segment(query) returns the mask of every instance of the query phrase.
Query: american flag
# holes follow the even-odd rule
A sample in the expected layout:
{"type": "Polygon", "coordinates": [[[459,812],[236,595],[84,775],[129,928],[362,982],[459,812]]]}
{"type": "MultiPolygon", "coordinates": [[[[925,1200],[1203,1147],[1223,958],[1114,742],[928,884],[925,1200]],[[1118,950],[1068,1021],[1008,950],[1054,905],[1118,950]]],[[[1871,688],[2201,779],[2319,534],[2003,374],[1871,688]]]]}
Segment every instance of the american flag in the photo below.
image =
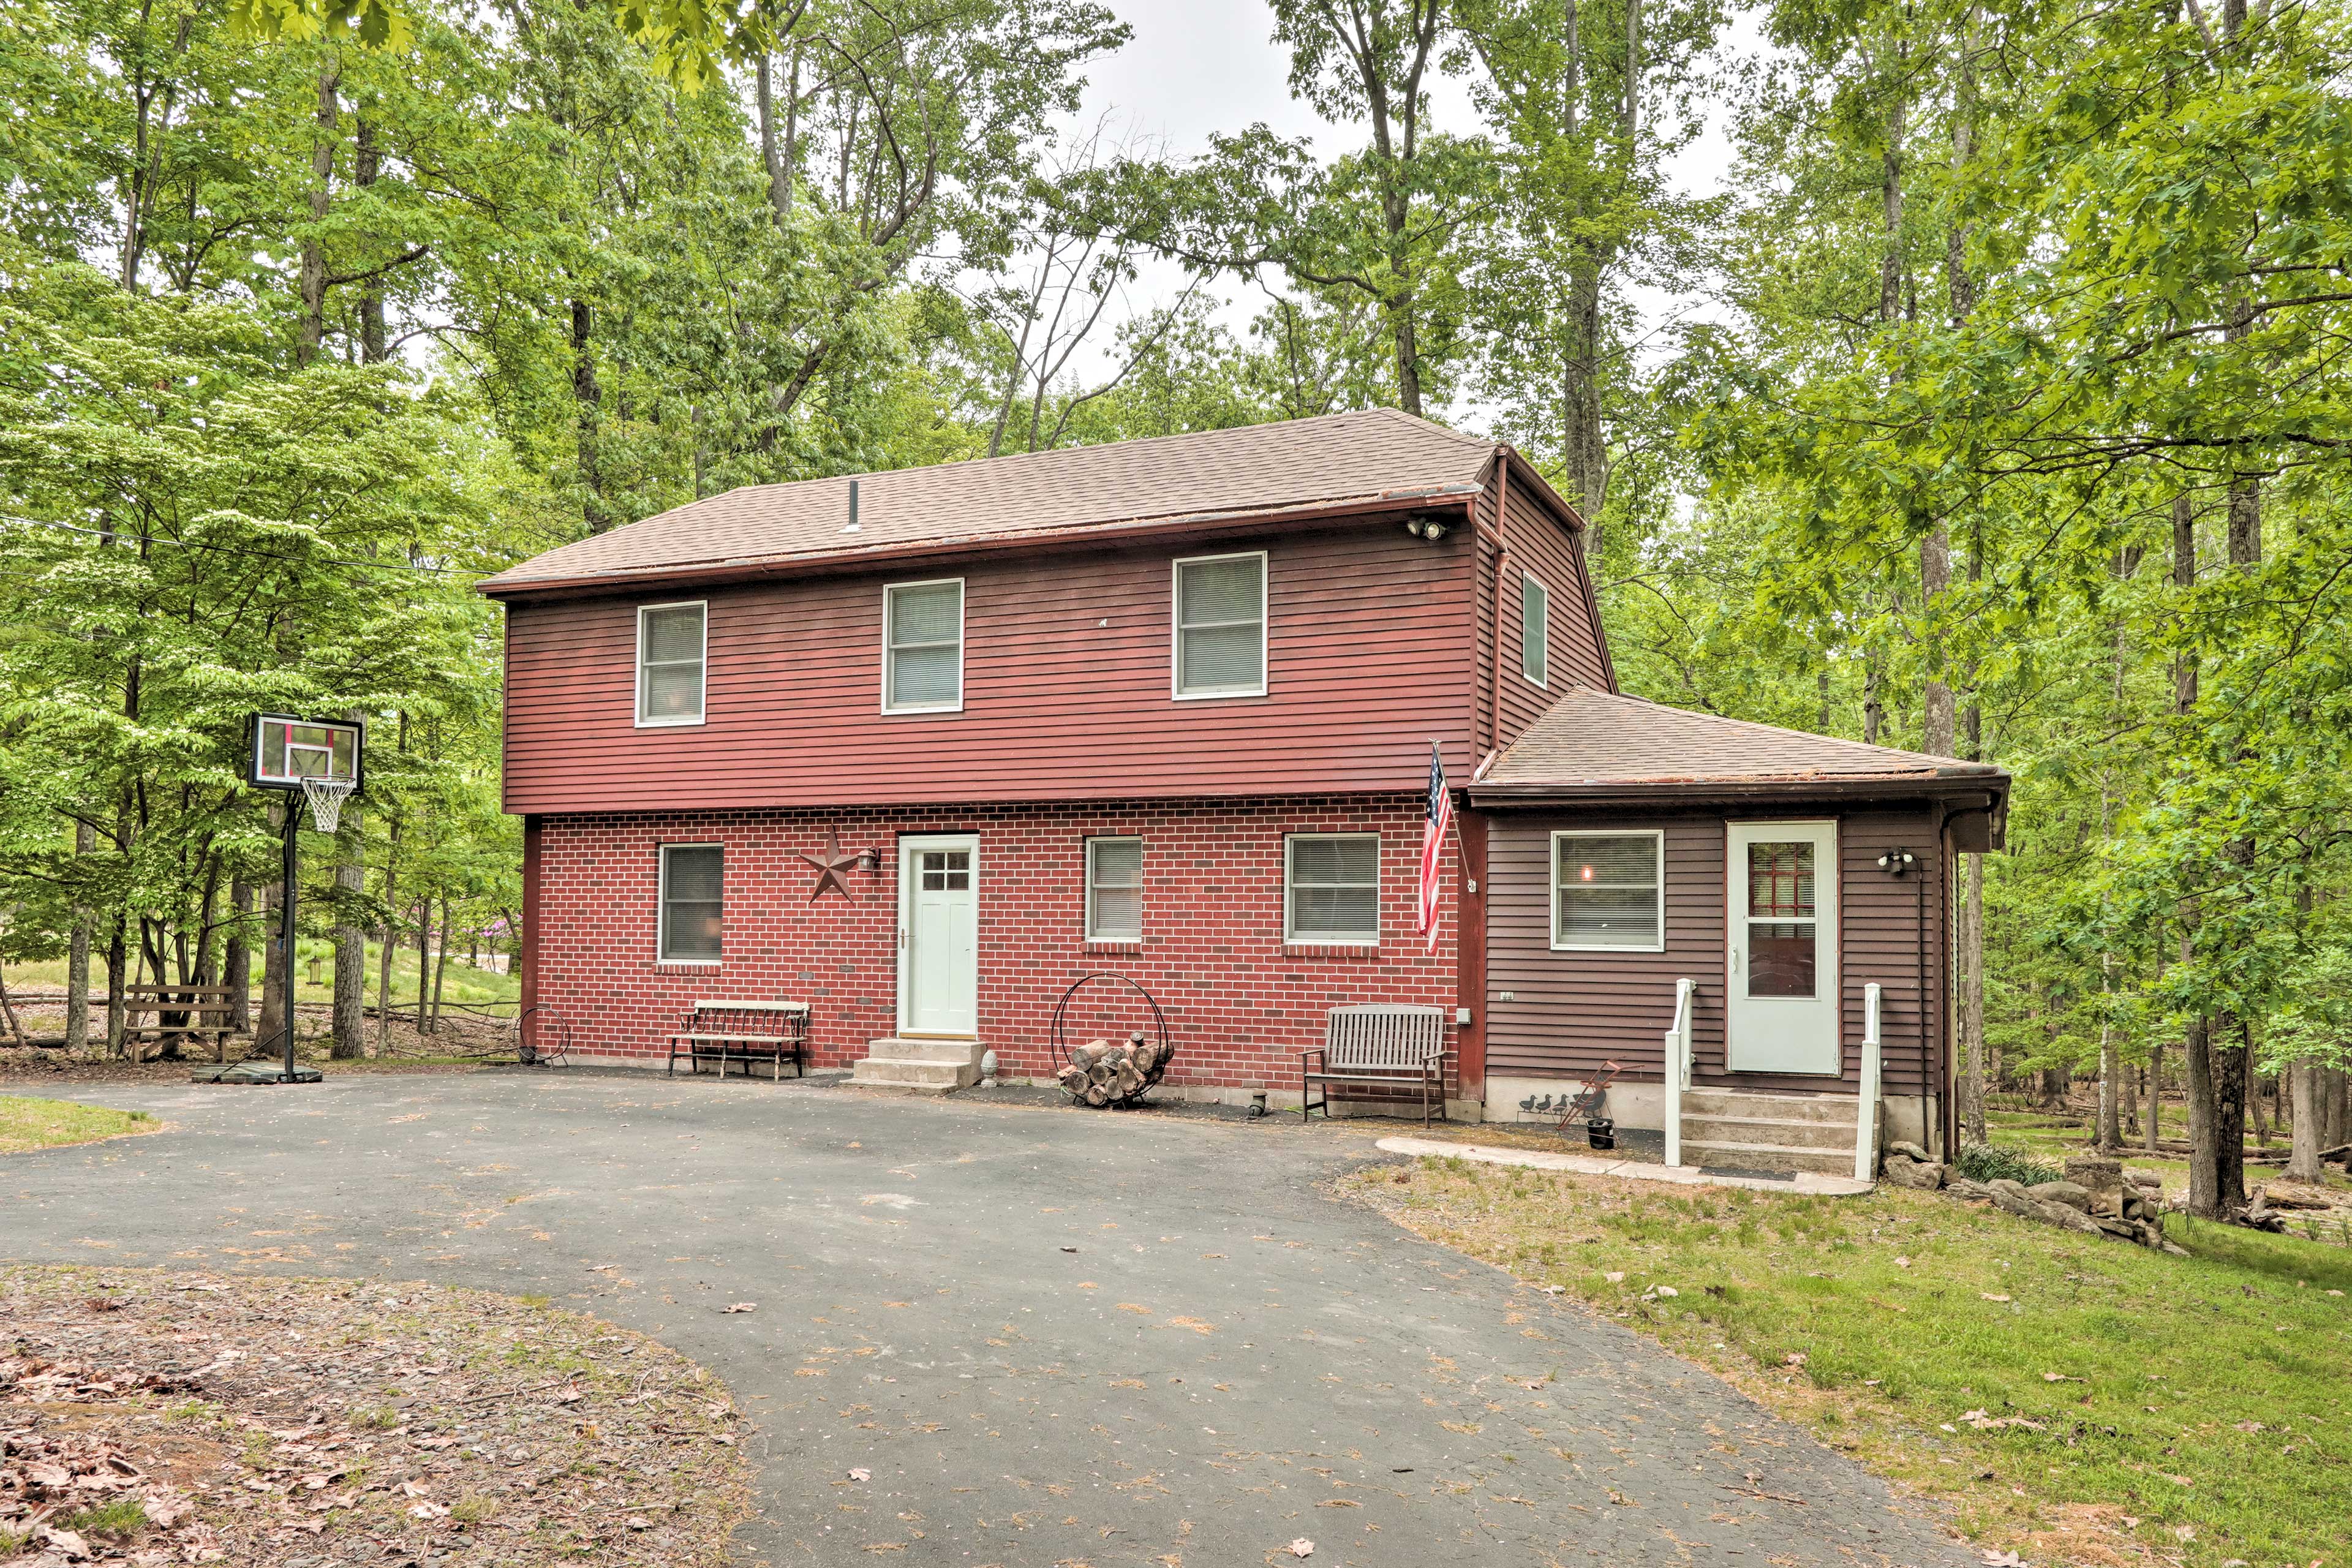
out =
{"type": "Polygon", "coordinates": [[[1424,835],[1419,867],[1419,929],[1426,937],[1429,949],[1433,951],[1437,940],[1442,859],[1445,837],[1453,818],[1453,810],[1437,744],[1433,741],[1425,814],[1424,835]]]}

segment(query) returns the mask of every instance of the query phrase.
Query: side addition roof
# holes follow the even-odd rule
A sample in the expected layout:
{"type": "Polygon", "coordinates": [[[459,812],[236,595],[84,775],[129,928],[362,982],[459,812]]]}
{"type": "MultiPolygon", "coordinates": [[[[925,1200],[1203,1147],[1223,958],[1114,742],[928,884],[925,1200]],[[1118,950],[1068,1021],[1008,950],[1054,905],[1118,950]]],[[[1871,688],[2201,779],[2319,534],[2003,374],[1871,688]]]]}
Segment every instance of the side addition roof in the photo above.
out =
{"type": "Polygon", "coordinates": [[[1995,810],[2005,804],[2011,776],[1997,766],[1836,739],[1661,705],[1637,698],[1574,686],[1486,767],[1470,787],[1473,802],[1485,806],[1543,801],[1654,799],[1663,795],[1703,798],[1838,796],[1848,795],[1985,795],[1995,810]]]}
{"type": "Polygon", "coordinates": [[[737,489],[542,553],[483,582],[481,590],[494,596],[635,579],[761,570],[817,561],[903,552],[913,548],[1118,533],[1123,530],[1339,510],[1351,503],[1386,510],[1402,501],[1457,504],[1482,489],[1498,447],[1397,411],[1380,409],[1236,428],[858,475],[857,526],[850,528],[850,476],[737,489]]]}

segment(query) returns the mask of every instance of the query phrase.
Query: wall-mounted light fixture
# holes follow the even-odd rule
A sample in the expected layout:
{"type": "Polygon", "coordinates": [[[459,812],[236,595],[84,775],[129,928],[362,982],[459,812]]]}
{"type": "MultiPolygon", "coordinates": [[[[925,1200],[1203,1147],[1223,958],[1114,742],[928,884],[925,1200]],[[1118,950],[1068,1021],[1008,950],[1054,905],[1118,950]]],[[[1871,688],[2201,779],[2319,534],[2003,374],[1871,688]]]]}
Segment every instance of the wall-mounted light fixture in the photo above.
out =
{"type": "Polygon", "coordinates": [[[1433,543],[1442,541],[1450,531],[1445,523],[1436,519],[1425,518],[1414,518],[1409,520],[1405,525],[1408,532],[1433,543]]]}
{"type": "Polygon", "coordinates": [[[1876,862],[1879,868],[1896,877],[1904,876],[1916,867],[1916,858],[1906,847],[1897,847],[1881,854],[1876,862]]]}

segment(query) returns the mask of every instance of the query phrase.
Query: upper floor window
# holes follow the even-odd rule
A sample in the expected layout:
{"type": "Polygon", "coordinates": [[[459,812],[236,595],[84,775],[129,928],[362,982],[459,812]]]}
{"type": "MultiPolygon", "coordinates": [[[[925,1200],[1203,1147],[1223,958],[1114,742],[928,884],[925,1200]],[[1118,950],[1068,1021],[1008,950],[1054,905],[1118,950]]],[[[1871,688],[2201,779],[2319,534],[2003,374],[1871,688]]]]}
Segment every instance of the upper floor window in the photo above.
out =
{"type": "Polygon", "coordinates": [[[955,711],[961,708],[963,638],[963,582],[953,579],[889,585],[885,591],[886,641],[883,704],[885,712],[955,711]]]}
{"type": "Polygon", "coordinates": [[[1522,574],[1522,633],[1521,654],[1523,674],[1527,679],[1539,686],[1548,684],[1548,590],[1532,574],[1522,574]]]}
{"type": "Polygon", "coordinates": [[[1173,695],[1178,699],[1263,695],[1265,691],[1266,614],[1265,609],[1266,554],[1258,552],[1178,560],[1174,563],[1174,616],[1173,695]]]}
{"type": "Polygon", "coordinates": [[[1553,837],[1554,948],[1663,951],[1663,832],[1654,831],[1611,833],[1554,832],[1553,837]]]}
{"type": "Polygon", "coordinates": [[[1375,834],[1291,835],[1286,840],[1286,940],[1297,942],[1376,944],[1379,938],[1379,837],[1375,834]]]}
{"type": "Polygon", "coordinates": [[[661,847],[659,957],[662,961],[714,963],[720,960],[723,925],[723,849],[716,845],[667,845],[661,847]]]}
{"type": "Polygon", "coordinates": [[[640,726],[693,725],[704,722],[707,636],[707,604],[698,602],[642,606],[638,612],[636,724],[640,726]]]}
{"type": "Polygon", "coordinates": [[[1098,837],[1087,839],[1087,938],[1095,941],[1139,941],[1141,937],[1141,864],[1143,843],[1140,837],[1098,837]]]}

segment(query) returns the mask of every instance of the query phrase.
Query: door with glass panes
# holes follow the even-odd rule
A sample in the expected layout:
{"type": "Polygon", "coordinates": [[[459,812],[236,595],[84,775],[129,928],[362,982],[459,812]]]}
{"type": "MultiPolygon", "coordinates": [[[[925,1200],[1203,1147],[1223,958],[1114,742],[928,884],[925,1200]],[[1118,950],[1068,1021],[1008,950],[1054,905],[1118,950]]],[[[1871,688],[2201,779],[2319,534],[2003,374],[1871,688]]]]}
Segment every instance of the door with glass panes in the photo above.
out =
{"type": "Polygon", "coordinates": [[[908,837],[900,840],[899,1026],[901,1033],[970,1037],[977,1033],[976,905],[978,849],[976,835],[908,837]]]}
{"type": "Polygon", "coordinates": [[[1728,948],[1726,984],[1727,1065],[1732,1071],[1838,1075],[1843,1062],[1839,1026],[1836,828],[1833,822],[1731,823],[1728,833],[1728,948]]]}

